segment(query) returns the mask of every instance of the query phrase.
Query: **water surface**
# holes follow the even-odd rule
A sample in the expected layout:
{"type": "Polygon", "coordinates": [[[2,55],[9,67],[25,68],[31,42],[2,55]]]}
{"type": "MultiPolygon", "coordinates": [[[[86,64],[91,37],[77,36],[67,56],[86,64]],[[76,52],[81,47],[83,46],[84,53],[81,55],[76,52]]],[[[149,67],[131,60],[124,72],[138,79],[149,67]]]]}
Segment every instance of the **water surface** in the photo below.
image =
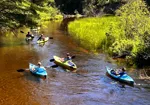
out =
{"type": "MultiPolygon", "coordinates": [[[[66,35],[66,33],[59,29],[59,23],[50,22],[47,27],[43,27],[41,31],[46,36],[54,37],[50,39],[44,46],[35,44],[38,37],[37,35],[35,38],[30,44],[26,43],[23,36],[17,38],[19,39],[12,38],[10,43],[6,38],[1,38],[1,42],[3,42],[0,47],[0,67],[1,65],[0,74],[0,105],[67,105],[127,105],[150,105],[150,99],[149,101],[150,93],[149,89],[139,85],[134,87],[126,86],[123,89],[120,84],[105,75],[106,73],[105,66],[114,67],[115,69],[118,65],[113,62],[111,62],[106,59],[106,55],[101,53],[97,54],[93,54],[82,48],[77,45],[70,37],[66,35]],[[28,68],[29,63],[37,64],[38,60],[42,62],[43,66],[50,66],[55,63],[48,61],[55,55],[62,57],[68,52],[77,57],[73,60],[78,67],[78,73],[65,72],[61,67],[55,68],[47,68],[48,76],[46,80],[34,76],[29,72],[17,72],[16,70],[23,68],[28,68]]],[[[128,72],[131,77],[136,80],[137,84],[141,84],[145,81],[139,81],[137,75],[133,72],[128,72]]],[[[146,86],[150,85],[145,83],[146,86]]]]}

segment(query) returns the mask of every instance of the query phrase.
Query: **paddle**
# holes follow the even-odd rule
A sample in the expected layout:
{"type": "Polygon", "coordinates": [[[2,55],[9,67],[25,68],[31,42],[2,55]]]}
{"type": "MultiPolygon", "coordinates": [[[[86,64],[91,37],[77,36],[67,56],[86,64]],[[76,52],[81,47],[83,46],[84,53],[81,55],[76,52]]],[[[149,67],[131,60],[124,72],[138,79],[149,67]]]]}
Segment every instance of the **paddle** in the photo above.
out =
{"type": "MultiPolygon", "coordinates": [[[[53,65],[50,67],[55,68],[59,67],[57,66],[59,65],[53,65]]],[[[70,66],[71,69],[74,69],[72,68],[74,67],[70,66]]]]}
{"type": "MultiPolygon", "coordinates": [[[[54,62],[56,60],[54,59],[50,59],[50,62],[54,62]]],[[[73,59],[77,56],[72,56],[71,59],[73,59]]]]}
{"type": "Polygon", "coordinates": [[[59,65],[53,65],[50,67],[55,68],[59,67],[57,66],[59,65]]]}
{"type": "Polygon", "coordinates": [[[50,62],[54,62],[55,60],[54,59],[50,59],[50,62]]]}
{"type": "Polygon", "coordinates": [[[16,71],[21,72],[28,71],[30,69],[19,69],[16,71]]]}
{"type": "Polygon", "coordinates": [[[25,32],[21,31],[19,32],[23,33],[25,32]]]}
{"type": "MultiPolygon", "coordinates": [[[[20,72],[29,71],[29,69],[18,69],[17,72],[20,72]]],[[[44,68],[50,68],[52,66],[47,66],[44,68]]]]}
{"type": "Polygon", "coordinates": [[[49,39],[53,39],[53,37],[49,37],[49,39]]]}

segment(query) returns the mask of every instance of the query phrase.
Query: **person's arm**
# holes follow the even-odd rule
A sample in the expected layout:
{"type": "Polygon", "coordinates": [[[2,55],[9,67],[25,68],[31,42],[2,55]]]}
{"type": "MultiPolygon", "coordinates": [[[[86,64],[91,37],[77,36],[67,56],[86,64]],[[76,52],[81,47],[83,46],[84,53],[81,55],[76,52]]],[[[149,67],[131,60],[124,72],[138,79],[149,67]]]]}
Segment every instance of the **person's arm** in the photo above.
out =
{"type": "Polygon", "coordinates": [[[36,68],[32,67],[32,71],[35,71],[35,69],[36,68]]]}

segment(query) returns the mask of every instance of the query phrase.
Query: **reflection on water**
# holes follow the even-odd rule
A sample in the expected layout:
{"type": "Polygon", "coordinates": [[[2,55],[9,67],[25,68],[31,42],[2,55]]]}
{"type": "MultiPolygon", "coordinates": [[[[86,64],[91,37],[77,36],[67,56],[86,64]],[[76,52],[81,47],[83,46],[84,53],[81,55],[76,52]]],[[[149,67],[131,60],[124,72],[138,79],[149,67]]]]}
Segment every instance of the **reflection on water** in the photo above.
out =
{"type": "MultiPolygon", "coordinates": [[[[0,104],[3,105],[67,105],[65,104],[74,105],[149,105],[150,101],[149,102],[150,92],[148,89],[141,86],[135,86],[134,88],[126,85],[123,89],[120,84],[105,75],[106,72],[105,67],[106,65],[110,67],[116,67],[118,66],[114,63],[107,62],[106,58],[104,54],[100,54],[94,55],[83,49],[79,47],[74,42],[70,37],[65,35],[63,32],[58,30],[60,23],[49,23],[46,27],[42,28],[41,32],[43,32],[45,36],[54,37],[41,46],[35,43],[38,37],[38,34],[32,42],[27,43],[21,38],[11,40],[18,40],[21,44],[16,44],[15,46],[15,42],[10,45],[1,45],[0,50],[0,67],[1,65],[0,74],[0,104]],[[20,69],[24,69],[28,68],[29,62],[36,64],[40,60],[44,66],[50,66],[55,63],[48,61],[53,58],[53,54],[62,57],[67,53],[65,52],[69,52],[77,57],[73,60],[78,66],[77,73],[65,72],[61,67],[55,68],[47,68],[48,77],[44,80],[31,74],[30,72],[17,72],[16,70],[20,69]]],[[[130,75],[136,80],[136,76],[131,71],[130,75]]],[[[0,40],[6,42],[5,38],[0,40]]],[[[142,82],[137,80],[137,84],[142,82]]]]}

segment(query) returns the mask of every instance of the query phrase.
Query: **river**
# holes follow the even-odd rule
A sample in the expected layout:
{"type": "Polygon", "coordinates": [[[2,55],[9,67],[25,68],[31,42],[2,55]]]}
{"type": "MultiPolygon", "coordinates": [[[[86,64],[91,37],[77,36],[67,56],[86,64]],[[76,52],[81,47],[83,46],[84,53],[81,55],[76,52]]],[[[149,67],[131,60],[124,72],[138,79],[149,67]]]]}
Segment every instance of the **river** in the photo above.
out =
{"type": "MultiPolygon", "coordinates": [[[[128,105],[150,105],[150,99],[149,101],[150,94],[150,90],[143,85],[139,85],[132,87],[126,85],[124,89],[119,83],[106,76],[106,71],[105,66],[114,67],[114,68],[118,67],[116,63],[108,60],[106,55],[101,53],[94,54],[80,47],[73,41],[71,37],[61,30],[59,30],[60,23],[55,22],[51,22],[46,26],[41,29],[45,36],[54,37],[51,39],[43,46],[36,44],[37,35],[32,42],[28,44],[24,39],[26,37],[22,33],[18,34],[18,38],[12,38],[10,39],[1,37],[0,42],[1,42],[0,49],[0,101],[0,105],[67,105],[128,105]],[[42,62],[43,66],[50,66],[55,63],[48,61],[55,55],[62,57],[68,52],[77,57],[73,60],[76,64],[78,68],[76,73],[69,72],[65,72],[61,67],[53,68],[47,68],[48,76],[45,80],[42,79],[33,75],[29,72],[17,72],[17,70],[23,68],[23,69],[28,68],[29,63],[37,64],[38,60],[42,62]]],[[[143,84],[145,80],[139,80],[137,75],[135,71],[128,71],[128,74],[134,78],[137,84],[143,84]]],[[[150,85],[145,83],[146,86],[150,85]]]]}

